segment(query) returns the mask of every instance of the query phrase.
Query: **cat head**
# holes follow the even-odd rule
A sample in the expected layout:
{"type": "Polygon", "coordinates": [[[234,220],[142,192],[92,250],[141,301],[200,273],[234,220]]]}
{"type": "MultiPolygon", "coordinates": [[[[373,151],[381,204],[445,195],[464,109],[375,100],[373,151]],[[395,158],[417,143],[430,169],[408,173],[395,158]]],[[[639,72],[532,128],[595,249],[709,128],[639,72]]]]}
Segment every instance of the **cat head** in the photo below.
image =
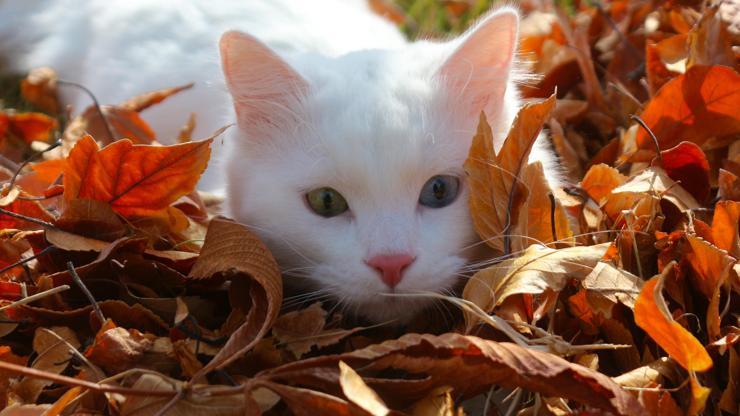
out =
{"type": "Polygon", "coordinates": [[[395,50],[364,50],[333,58],[315,55],[281,58],[255,38],[235,31],[224,34],[220,43],[223,70],[233,101],[238,128],[229,133],[227,163],[228,208],[232,216],[255,229],[274,252],[288,279],[310,283],[317,297],[330,294],[351,312],[377,321],[404,320],[429,303],[429,297],[413,295],[446,292],[456,283],[477,240],[468,211],[468,192],[463,166],[481,111],[485,112],[497,137],[505,136],[518,105],[511,75],[518,31],[518,15],[514,9],[504,8],[487,15],[465,34],[446,43],[416,42],[395,50]]]}

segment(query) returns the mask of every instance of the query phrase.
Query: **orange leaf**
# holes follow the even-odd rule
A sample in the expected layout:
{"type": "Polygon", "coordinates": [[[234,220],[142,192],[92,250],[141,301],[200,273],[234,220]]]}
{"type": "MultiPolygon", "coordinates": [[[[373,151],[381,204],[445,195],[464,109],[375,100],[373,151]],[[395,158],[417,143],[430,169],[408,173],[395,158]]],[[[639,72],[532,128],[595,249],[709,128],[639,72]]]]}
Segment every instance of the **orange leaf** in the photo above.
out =
{"type": "Polygon", "coordinates": [[[627,177],[621,174],[614,168],[602,163],[597,165],[592,166],[582,179],[581,186],[592,199],[598,203],[610,194],[612,190],[616,188],[627,181],[627,177]]]}
{"type": "MultiPolygon", "coordinates": [[[[49,222],[55,218],[37,201],[29,200],[17,199],[7,205],[2,207],[2,209],[18,214],[37,219],[42,221],[49,222]]],[[[41,225],[33,222],[0,213],[0,229],[11,228],[27,230],[40,229],[41,225]]]]}
{"type": "MultiPolygon", "coordinates": [[[[740,118],[737,110],[740,106],[740,75],[732,69],[720,66],[692,66],[685,74],[673,79],[664,85],[640,116],[657,137],[661,148],[669,148],[683,141],[689,141],[701,145],[711,137],[735,134],[740,132],[740,118]]],[[[654,150],[654,144],[643,128],[637,132],[637,144],[639,149],[654,150]]]]}
{"type": "Polygon", "coordinates": [[[203,141],[167,146],[135,145],[128,140],[118,141],[100,150],[96,142],[89,135],[81,139],[70,152],[64,172],[64,200],[83,199],[101,200],[110,203],[114,210],[124,215],[151,215],[166,209],[170,204],[193,190],[201,174],[207,165],[210,154],[210,147],[213,137],[203,141]]]}
{"type": "Polygon", "coordinates": [[[55,182],[63,172],[66,164],[66,161],[62,159],[57,159],[55,160],[48,160],[35,164],[31,166],[32,170],[36,173],[38,178],[49,185],[55,182]]]}
{"type": "Polygon", "coordinates": [[[192,83],[183,85],[154,91],[141,94],[131,98],[118,105],[117,107],[128,110],[139,112],[151,106],[159,103],[173,95],[185,90],[192,88],[194,84],[192,83]]]}
{"type": "Polygon", "coordinates": [[[724,252],[701,238],[689,234],[687,237],[691,250],[685,255],[697,277],[696,284],[698,288],[707,298],[711,298],[721,281],[728,271],[730,266],[735,263],[735,259],[729,256],[724,252]]]}
{"type": "Polygon", "coordinates": [[[54,70],[48,67],[42,67],[31,70],[26,78],[21,81],[20,89],[22,97],[27,101],[44,111],[53,114],[58,113],[60,105],[58,101],[57,86],[57,75],[54,70]]]}
{"type": "Polygon", "coordinates": [[[739,233],[740,221],[740,202],[734,201],[721,201],[716,204],[712,224],[712,237],[714,244],[720,249],[724,250],[737,259],[740,259],[740,237],[739,233]]]}
{"type": "Polygon", "coordinates": [[[668,69],[665,64],[661,59],[657,46],[653,44],[647,43],[646,46],[645,60],[646,72],[648,84],[651,94],[653,94],[657,91],[671,79],[679,74],[668,69]]]}
{"type": "Polygon", "coordinates": [[[706,402],[711,392],[709,388],[702,386],[694,373],[690,373],[691,402],[687,411],[687,415],[701,415],[706,405],[706,402]]]}
{"type": "Polygon", "coordinates": [[[636,324],[641,328],[662,348],[683,367],[690,371],[705,371],[712,367],[712,360],[700,342],[688,331],[673,319],[666,303],[661,293],[665,279],[671,274],[676,263],[672,262],[666,266],[661,274],[654,277],[645,283],[635,303],[634,312],[636,324]]]}
{"type": "Polygon", "coordinates": [[[722,200],[729,200],[740,201],[740,181],[736,175],[729,171],[724,169],[720,169],[718,177],[719,195],[722,200]]]}
{"type": "Polygon", "coordinates": [[[7,131],[28,143],[35,141],[48,141],[52,132],[57,128],[58,124],[56,120],[42,113],[12,113],[0,112],[0,135],[4,136],[7,131]]]}

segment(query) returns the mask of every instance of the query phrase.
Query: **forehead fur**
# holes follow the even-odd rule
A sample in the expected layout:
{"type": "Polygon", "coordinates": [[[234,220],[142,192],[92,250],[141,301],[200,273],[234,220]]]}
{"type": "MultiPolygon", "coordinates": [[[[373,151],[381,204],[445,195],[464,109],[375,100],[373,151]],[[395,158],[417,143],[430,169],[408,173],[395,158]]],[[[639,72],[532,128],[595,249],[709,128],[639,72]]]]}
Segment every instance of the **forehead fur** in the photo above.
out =
{"type": "Polygon", "coordinates": [[[269,138],[262,140],[269,152],[300,152],[310,155],[313,161],[323,160],[322,169],[330,169],[343,179],[375,177],[388,173],[397,182],[406,182],[411,176],[442,173],[461,166],[471,137],[472,129],[456,122],[456,107],[450,104],[446,91],[434,75],[447,53],[445,46],[420,42],[400,50],[366,50],[334,58],[315,55],[303,55],[297,60],[288,60],[307,82],[309,87],[305,95],[289,110],[300,117],[298,125],[273,131],[269,138]]]}

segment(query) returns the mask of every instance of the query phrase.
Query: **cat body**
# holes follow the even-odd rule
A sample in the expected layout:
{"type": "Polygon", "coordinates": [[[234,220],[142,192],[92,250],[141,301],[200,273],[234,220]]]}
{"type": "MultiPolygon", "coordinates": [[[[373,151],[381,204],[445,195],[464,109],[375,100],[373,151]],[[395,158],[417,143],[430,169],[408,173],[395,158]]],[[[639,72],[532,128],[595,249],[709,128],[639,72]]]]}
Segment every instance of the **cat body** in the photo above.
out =
{"type": "MultiPolygon", "coordinates": [[[[514,9],[504,8],[489,13],[465,34],[447,42],[406,42],[396,28],[372,14],[361,0],[209,2],[186,1],[174,3],[131,0],[125,2],[90,1],[48,2],[60,10],[31,11],[13,2],[0,3],[0,36],[9,28],[8,10],[15,9],[15,19],[30,18],[26,27],[47,24],[48,33],[26,33],[10,42],[20,52],[17,69],[48,65],[58,68],[61,77],[90,87],[103,102],[117,102],[143,91],[194,81],[200,84],[195,91],[184,93],[148,115],[155,127],[172,135],[190,112],[197,112],[202,133],[233,122],[216,157],[223,161],[210,168],[205,185],[225,183],[228,214],[258,231],[276,256],[288,279],[307,283],[313,297],[330,295],[348,310],[376,321],[405,320],[430,302],[423,294],[448,292],[460,278],[460,270],[469,262],[471,249],[479,245],[467,208],[468,192],[462,168],[482,110],[487,115],[499,148],[520,105],[515,83],[517,79],[514,57],[517,45],[518,15],[514,9]],[[219,48],[223,76],[217,66],[219,48]]],[[[529,159],[542,160],[553,184],[557,182],[556,162],[540,140],[529,159]]]]}

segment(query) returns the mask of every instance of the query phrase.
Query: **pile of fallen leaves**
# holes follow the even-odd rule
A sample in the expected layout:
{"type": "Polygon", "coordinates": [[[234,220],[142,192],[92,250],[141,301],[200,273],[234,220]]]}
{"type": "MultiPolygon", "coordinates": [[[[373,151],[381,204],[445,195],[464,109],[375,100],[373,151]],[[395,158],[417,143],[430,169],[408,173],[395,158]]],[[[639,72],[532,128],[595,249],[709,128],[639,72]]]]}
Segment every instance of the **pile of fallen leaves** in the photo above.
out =
{"type": "Polygon", "coordinates": [[[483,116],[465,165],[471,188],[470,210],[478,233],[497,254],[482,261],[459,297],[444,299],[464,313],[461,322],[436,333],[409,334],[350,325],[323,303],[284,306],[280,271],[266,247],[242,225],[213,215],[210,200],[194,188],[209,159],[211,139],[191,142],[192,118],[176,145],[162,146],[139,112],[188,86],[147,94],[114,106],[93,106],[71,120],[64,116],[56,99],[56,77],[50,69],[35,70],[20,83],[23,100],[38,113],[0,109],[1,194],[0,199],[0,404],[0,415],[110,414],[115,415],[193,414],[416,415],[495,414],[615,414],[624,415],[739,414],[740,362],[740,236],[740,77],[737,63],[740,34],[736,3],[726,2],[719,8],[684,2],[648,2],[635,0],[565,11],[532,11],[522,24],[521,55],[541,77],[524,88],[530,102],[520,112],[501,150],[492,149],[490,128],[483,116]],[[535,138],[547,127],[571,185],[550,189],[541,163],[526,163],[535,138]]]}

